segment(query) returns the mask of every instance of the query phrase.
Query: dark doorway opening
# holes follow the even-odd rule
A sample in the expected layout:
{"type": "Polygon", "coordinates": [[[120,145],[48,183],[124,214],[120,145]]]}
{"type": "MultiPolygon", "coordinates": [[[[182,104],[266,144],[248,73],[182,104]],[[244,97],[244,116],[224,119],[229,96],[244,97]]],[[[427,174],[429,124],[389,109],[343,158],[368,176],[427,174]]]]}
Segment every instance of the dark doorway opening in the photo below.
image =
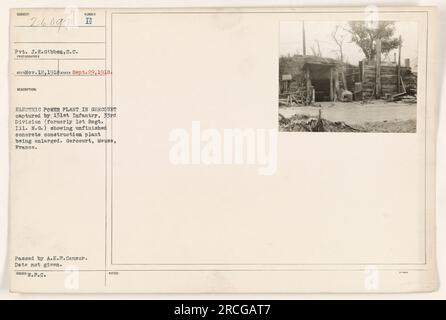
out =
{"type": "Polygon", "coordinates": [[[330,64],[325,64],[307,63],[306,66],[309,70],[311,84],[314,90],[314,102],[333,101],[334,75],[334,65],[330,64]]]}
{"type": "Polygon", "coordinates": [[[326,101],[330,101],[330,79],[312,79],[312,84],[314,88],[315,96],[315,101],[317,102],[326,101]]]}

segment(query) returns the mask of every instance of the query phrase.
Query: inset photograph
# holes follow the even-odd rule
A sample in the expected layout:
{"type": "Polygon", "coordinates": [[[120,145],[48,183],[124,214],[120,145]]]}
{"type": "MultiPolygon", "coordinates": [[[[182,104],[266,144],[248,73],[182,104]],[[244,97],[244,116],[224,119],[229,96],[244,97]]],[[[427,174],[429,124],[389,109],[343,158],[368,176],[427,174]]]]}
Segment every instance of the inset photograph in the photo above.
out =
{"type": "Polygon", "coordinates": [[[279,131],[286,132],[367,132],[416,133],[417,101],[417,66],[418,56],[417,23],[408,21],[379,21],[375,22],[363,21],[282,21],[280,25],[279,90],[279,131]]]}

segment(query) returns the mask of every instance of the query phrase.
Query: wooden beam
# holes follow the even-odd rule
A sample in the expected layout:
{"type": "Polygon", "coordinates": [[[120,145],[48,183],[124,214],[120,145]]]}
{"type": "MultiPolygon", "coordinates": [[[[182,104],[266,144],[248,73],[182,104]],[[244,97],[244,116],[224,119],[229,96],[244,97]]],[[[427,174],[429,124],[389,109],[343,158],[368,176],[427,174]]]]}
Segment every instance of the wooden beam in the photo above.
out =
{"type": "Polygon", "coordinates": [[[307,65],[305,72],[306,84],[306,95],[307,93],[306,101],[306,105],[307,105],[311,104],[312,100],[312,86],[311,82],[310,71],[307,65]]]}
{"type": "Polygon", "coordinates": [[[340,92],[339,77],[338,71],[335,67],[333,70],[334,74],[334,97],[333,101],[337,101],[340,96],[340,92]]]}
{"type": "Polygon", "coordinates": [[[333,69],[331,66],[330,71],[330,101],[334,101],[334,95],[333,80],[334,82],[333,75],[333,69]]]}
{"type": "Polygon", "coordinates": [[[399,39],[400,45],[399,43],[398,53],[398,57],[397,74],[397,93],[400,93],[401,89],[400,81],[401,75],[401,47],[402,39],[400,35],[399,39]]]}
{"type": "Polygon", "coordinates": [[[341,77],[343,84],[345,90],[349,90],[348,88],[346,75],[344,63],[341,67],[341,77]]]}
{"type": "Polygon", "coordinates": [[[381,39],[377,39],[376,46],[376,87],[375,85],[376,90],[376,94],[375,96],[377,99],[381,97],[382,95],[381,76],[381,39]]]}
{"type": "Polygon", "coordinates": [[[305,29],[305,25],[303,20],[302,23],[302,33],[303,49],[303,56],[306,56],[306,44],[305,29]]]}
{"type": "Polygon", "coordinates": [[[361,62],[360,60],[358,65],[359,67],[359,80],[360,82],[364,82],[365,69],[365,65],[367,62],[366,58],[365,60],[364,58],[361,62]]]}

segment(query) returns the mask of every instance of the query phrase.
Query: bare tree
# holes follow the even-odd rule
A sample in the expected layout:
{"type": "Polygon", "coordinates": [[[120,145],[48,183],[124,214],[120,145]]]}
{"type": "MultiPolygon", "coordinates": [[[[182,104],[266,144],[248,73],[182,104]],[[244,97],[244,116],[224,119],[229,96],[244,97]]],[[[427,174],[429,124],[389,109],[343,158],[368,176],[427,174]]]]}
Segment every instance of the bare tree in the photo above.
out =
{"type": "Polygon", "coordinates": [[[341,68],[341,74],[343,85],[346,90],[348,90],[347,85],[346,76],[345,76],[344,55],[343,47],[347,38],[347,34],[343,32],[343,28],[339,24],[335,26],[335,28],[331,34],[331,38],[335,43],[337,47],[337,51],[336,54],[338,58],[342,63],[343,64],[341,68]]]}
{"type": "Polygon", "coordinates": [[[331,34],[332,39],[335,43],[338,48],[337,49],[337,55],[340,61],[344,63],[344,56],[343,47],[345,42],[347,38],[347,34],[342,32],[343,30],[344,29],[340,25],[336,25],[334,30],[331,34]]]}
{"type": "Polygon", "coordinates": [[[313,56],[322,57],[322,53],[320,48],[320,44],[319,40],[315,40],[317,46],[317,50],[313,44],[310,48],[310,49],[312,52],[313,56]]]}
{"type": "Polygon", "coordinates": [[[314,46],[311,46],[310,49],[312,51],[312,55],[315,56],[317,56],[317,54],[316,50],[314,46]]]}
{"type": "Polygon", "coordinates": [[[322,57],[322,52],[321,51],[320,44],[319,40],[316,39],[315,41],[317,45],[318,49],[318,56],[321,57],[322,57]]]}

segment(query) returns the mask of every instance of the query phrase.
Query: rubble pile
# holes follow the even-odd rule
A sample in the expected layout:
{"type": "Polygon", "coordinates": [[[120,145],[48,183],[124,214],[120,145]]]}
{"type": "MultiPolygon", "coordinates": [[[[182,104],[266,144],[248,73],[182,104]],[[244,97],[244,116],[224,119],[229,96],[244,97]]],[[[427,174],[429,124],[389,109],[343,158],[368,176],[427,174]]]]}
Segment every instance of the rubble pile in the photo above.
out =
{"type": "Polygon", "coordinates": [[[294,115],[288,118],[285,117],[279,114],[279,131],[288,132],[360,132],[361,130],[352,127],[348,125],[343,122],[337,121],[335,122],[324,119],[323,118],[311,117],[307,115],[294,115]]]}

